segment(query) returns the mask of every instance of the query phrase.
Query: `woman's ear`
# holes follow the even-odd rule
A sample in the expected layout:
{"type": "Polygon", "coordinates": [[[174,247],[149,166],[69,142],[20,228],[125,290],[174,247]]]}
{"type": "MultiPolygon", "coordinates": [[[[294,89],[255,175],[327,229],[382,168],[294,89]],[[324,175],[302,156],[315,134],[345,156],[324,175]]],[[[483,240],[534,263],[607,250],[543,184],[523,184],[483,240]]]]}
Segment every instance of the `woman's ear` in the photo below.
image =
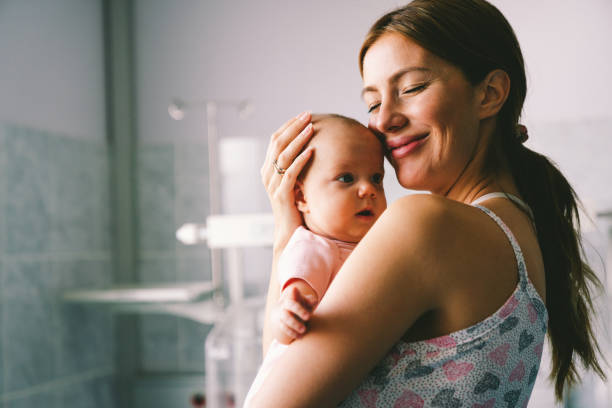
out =
{"type": "Polygon", "coordinates": [[[490,72],[480,84],[480,91],[482,96],[480,100],[479,109],[479,119],[485,119],[494,116],[500,111],[508,97],[510,89],[510,79],[507,73],[499,68],[490,72]]]}
{"type": "Polygon", "coordinates": [[[303,182],[297,179],[294,189],[294,193],[296,206],[299,211],[303,213],[308,213],[309,211],[308,205],[303,191],[304,189],[303,182]]]}

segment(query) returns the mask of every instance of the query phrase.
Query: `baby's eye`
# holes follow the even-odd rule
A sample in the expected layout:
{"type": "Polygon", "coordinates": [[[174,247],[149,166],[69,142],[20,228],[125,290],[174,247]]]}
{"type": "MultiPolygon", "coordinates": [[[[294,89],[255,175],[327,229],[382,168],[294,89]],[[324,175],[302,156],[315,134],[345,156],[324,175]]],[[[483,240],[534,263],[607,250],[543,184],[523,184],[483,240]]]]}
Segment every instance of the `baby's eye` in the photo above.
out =
{"type": "Polygon", "coordinates": [[[353,175],[349,173],[346,173],[341,175],[336,179],[339,181],[343,183],[351,183],[355,180],[354,179],[353,175]]]}
{"type": "Polygon", "coordinates": [[[368,106],[368,113],[372,113],[373,111],[377,109],[380,104],[381,103],[373,103],[368,106]]]}
{"type": "Polygon", "coordinates": [[[381,184],[383,180],[384,175],[380,173],[377,173],[372,176],[372,182],[376,184],[381,184]]]}

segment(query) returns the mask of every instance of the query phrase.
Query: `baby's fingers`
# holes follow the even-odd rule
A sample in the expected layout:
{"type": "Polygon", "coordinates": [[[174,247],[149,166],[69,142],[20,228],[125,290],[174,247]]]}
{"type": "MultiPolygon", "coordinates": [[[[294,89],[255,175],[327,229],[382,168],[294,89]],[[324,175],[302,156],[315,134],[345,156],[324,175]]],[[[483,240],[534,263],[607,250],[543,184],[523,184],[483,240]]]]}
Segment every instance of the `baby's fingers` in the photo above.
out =
{"type": "Polygon", "coordinates": [[[280,328],[285,335],[291,340],[287,341],[286,339],[281,340],[281,344],[288,344],[292,342],[294,340],[301,338],[301,335],[297,332],[289,327],[281,323],[280,328]]]}
{"type": "Polygon", "coordinates": [[[283,303],[283,307],[285,311],[292,313],[304,321],[307,321],[310,317],[310,313],[303,305],[292,299],[286,298],[283,303]]]}
{"type": "Polygon", "coordinates": [[[281,314],[280,318],[283,329],[289,335],[294,338],[299,338],[306,330],[305,324],[298,320],[290,311],[284,310],[281,314]]]}
{"type": "Polygon", "coordinates": [[[294,300],[299,304],[303,306],[307,311],[312,312],[317,304],[317,297],[312,294],[306,294],[306,295],[302,293],[298,290],[294,288],[294,289],[291,293],[290,299],[294,300]]]}

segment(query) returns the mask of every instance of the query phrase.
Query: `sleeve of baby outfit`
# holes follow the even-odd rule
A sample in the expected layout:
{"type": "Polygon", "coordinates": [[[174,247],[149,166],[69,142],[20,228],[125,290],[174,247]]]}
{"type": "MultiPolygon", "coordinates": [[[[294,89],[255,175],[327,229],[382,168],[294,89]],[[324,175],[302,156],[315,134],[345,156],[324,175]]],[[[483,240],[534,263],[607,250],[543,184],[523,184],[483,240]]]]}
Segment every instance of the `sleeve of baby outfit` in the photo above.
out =
{"type": "Polygon", "coordinates": [[[319,300],[322,298],[329,285],[337,259],[337,249],[334,244],[323,238],[314,234],[301,226],[295,231],[281,255],[279,259],[278,268],[278,274],[279,284],[282,291],[290,280],[296,278],[302,279],[308,283],[316,293],[319,300]]]}

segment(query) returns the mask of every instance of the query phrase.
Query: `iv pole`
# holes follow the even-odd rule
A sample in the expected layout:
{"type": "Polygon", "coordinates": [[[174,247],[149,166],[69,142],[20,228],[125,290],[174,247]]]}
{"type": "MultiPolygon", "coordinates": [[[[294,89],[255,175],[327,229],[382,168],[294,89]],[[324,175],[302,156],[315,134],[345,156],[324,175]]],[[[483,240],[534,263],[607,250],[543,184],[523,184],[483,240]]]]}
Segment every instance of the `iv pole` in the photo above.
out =
{"type": "MultiPolygon", "coordinates": [[[[217,215],[221,213],[221,201],[218,194],[220,186],[218,159],[218,144],[217,113],[218,107],[223,105],[233,107],[237,110],[241,119],[248,117],[253,111],[252,103],[248,100],[219,100],[207,99],[190,102],[174,99],[168,108],[169,115],[176,120],[183,120],[186,110],[205,106],[207,125],[207,142],[209,169],[209,203],[210,215],[217,215]]],[[[213,297],[216,302],[223,306],[222,279],[223,279],[221,249],[217,248],[210,248],[211,254],[211,276],[213,285],[215,289],[213,297]]],[[[240,279],[235,273],[230,273],[230,280],[229,284],[230,300],[238,302],[242,299],[242,287],[240,279]]],[[[230,248],[231,253],[228,259],[230,272],[239,266],[239,253],[236,249],[230,248]]]]}
{"type": "MultiPolygon", "coordinates": [[[[222,103],[236,107],[242,120],[253,110],[251,104],[247,101],[224,101],[207,100],[192,104],[192,106],[205,106],[207,123],[207,138],[209,165],[209,193],[210,215],[207,219],[206,228],[193,226],[189,243],[196,243],[206,239],[211,252],[211,267],[212,283],[214,288],[213,301],[225,307],[222,286],[223,275],[221,253],[223,247],[227,252],[228,284],[230,303],[234,308],[244,306],[243,299],[243,287],[240,273],[241,255],[239,248],[235,245],[217,246],[214,242],[215,229],[211,219],[215,216],[221,216],[220,181],[219,161],[217,119],[217,108],[222,103]]],[[[210,362],[215,353],[214,342],[206,345],[207,353],[206,362],[207,378],[206,389],[211,407],[221,407],[226,405],[224,399],[231,397],[233,401],[241,404],[249,388],[242,381],[248,372],[244,366],[248,358],[245,344],[252,340],[240,335],[241,330],[234,321],[231,330],[234,337],[231,347],[233,378],[228,385],[233,390],[233,394],[226,394],[225,389],[218,384],[219,375],[216,365],[210,362]]],[[[179,120],[183,118],[185,104],[179,101],[174,101],[167,109],[172,118],[179,120]]],[[[223,333],[223,324],[218,327],[216,323],[211,334],[218,330],[223,333]]],[[[177,233],[177,238],[186,237],[180,231],[185,231],[183,226],[177,233]]],[[[226,352],[222,347],[217,352],[221,351],[226,352]]],[[[233,240],[233,244],[237,244],[237,240],[233,240]]],[[[267,224],[272,224],[270,219],[267,224]]]]}

